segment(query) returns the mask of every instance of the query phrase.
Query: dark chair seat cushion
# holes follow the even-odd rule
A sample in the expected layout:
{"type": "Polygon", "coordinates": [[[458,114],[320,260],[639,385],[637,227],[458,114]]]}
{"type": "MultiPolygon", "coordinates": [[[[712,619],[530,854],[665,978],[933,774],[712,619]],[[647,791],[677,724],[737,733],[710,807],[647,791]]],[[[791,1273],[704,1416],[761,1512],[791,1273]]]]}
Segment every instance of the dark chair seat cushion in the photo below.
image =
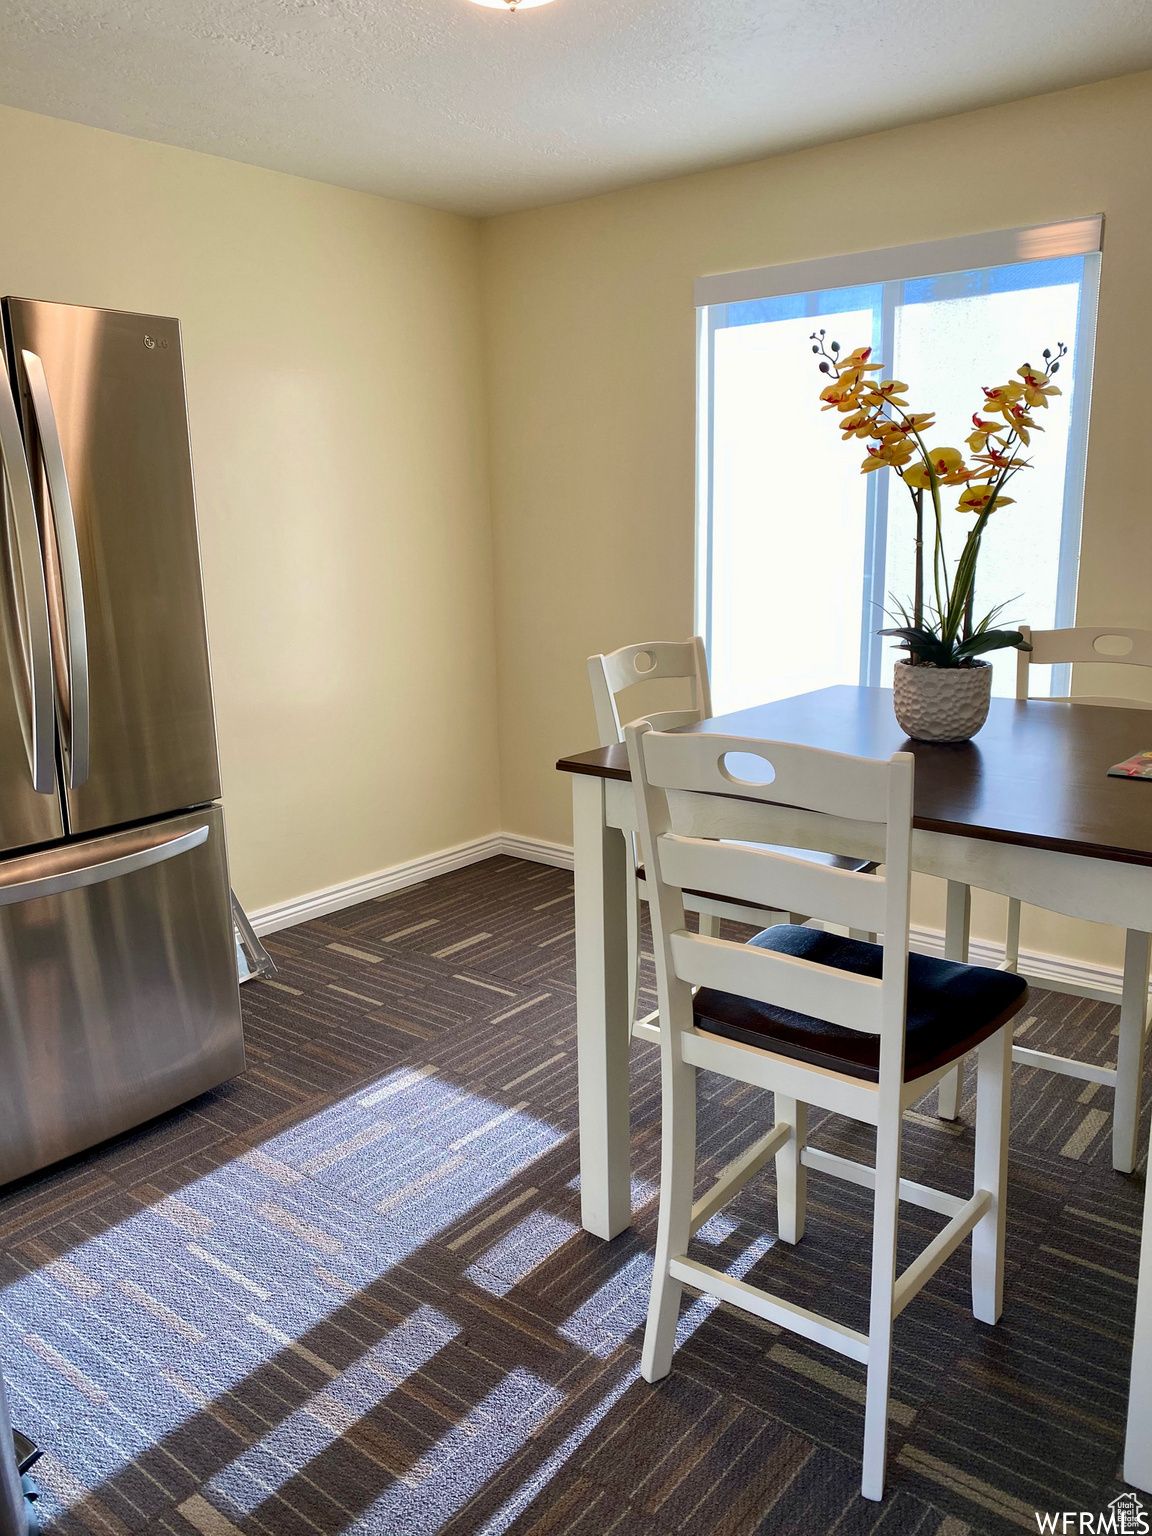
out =
{"type": "MultiPolygon", "coordinates": [[[[1014,974],[913,954],[909,956],[905,1081],[913,1080],[955,1060],[996,1031],[1026,1004],[1027,983],[1014,974]]],[[[693,1002],[697,1029],[870,1081],[878,1081],[879,1037],[724,992],[701,988],[693,1002]]],[[[779,924],[748,941],[753,945],[860,975],[880,978],[883,947],[806,927],[779,924]]]]}

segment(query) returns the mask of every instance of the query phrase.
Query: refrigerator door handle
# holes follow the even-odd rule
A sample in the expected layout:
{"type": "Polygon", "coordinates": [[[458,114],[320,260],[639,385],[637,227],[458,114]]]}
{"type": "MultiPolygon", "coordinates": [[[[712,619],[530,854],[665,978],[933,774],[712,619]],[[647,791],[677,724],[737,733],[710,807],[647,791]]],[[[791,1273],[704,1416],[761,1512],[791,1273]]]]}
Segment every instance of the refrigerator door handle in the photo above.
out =
{"type": "Polygon", "coordinates": [[[55,793],[53,688],[52,661],[47,595],[35,506],[24,443],[5,361],[0,348],[0,465],[7,485],[12,528],[15,538],[15,555],[19,570],[8,573],[14,597],[18,581],[23,611],[16,621],[28,690],[29,731],[25,741],[33,787],[39,794],[55,793]]]}
{"type": "Polygon", "coordinates": [[[64,459],[52,401],[42,361],[36,353],[25,349],[21,353],[40,443],[56,537],[67,634],[68,738],[66,760],[69,788],[77,788],[88,779],[90,719],[88,658],[85,611],[76,528],[64,459]]]}
{"type": "Polygon", "coordinates": [[[112,854],[92,862],[92,844],[42,852],[7,862],[0,877],[0,907],[107,882],[174,858],[204,843],[209,835],[209,826],[201,825],[174,837],[161,834],[152,841],[141,841],[142,833],[132,832],[100,840],[102,850],[112,854]],[[114,851],[118,845],[129,850],[119,855],[114,851]]]}

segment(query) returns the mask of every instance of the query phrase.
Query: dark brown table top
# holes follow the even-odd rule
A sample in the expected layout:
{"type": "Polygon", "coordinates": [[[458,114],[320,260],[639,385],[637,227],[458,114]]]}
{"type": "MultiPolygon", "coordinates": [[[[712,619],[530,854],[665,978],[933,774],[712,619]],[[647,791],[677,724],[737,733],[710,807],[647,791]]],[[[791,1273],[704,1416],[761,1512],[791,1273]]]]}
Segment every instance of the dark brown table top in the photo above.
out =
{"type": "MultiPolygon", "coordinates": [[[[1152,782],[1108,777],[1108,767],[1138,752],[1152,749],[1152,710],[993,698],[987,724],[971,743],[933,744],[908,741],[894,718],[891,690],[837,686],[706,720],[685,730],[791,742],[865,757],[886,758],[897,750],[910,750],[916,759],[914,824],[917,828],[1152,866],[1152,782]]],[[[561,758],[556,767],[562,771],[628,781],[630,777],[623,744],[561,758]]]]}

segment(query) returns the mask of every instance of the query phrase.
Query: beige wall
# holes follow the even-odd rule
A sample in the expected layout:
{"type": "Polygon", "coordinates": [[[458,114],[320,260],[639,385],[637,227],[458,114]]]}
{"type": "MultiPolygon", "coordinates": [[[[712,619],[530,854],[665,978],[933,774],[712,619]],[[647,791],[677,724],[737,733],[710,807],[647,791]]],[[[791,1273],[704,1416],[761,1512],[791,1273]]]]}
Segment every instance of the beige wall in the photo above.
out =
{"type": "MultiPolygon", "coordinates": [[[[596,741],[583,658],[638,639],[687,635],[693,623],[694,279],[699,275],[1097,213],[1107,216],[1085,513],[1079,619],[1152,626],[1152,510],[1141,446],[1148,435],[1147,402],[1134,386],[1152,343],[1152,312],[1147,297],[1152,231],[1152,75],[1146,74],[751,164],[488,221],[482,229],[496,562],[503,826],[525,835],[570,842],[569,783],[551,767],[558,755],[596,741]]],[[[1036,948],[1118,964],[1118,937],[1106,930],[1029,913],[1023,941],[1036,948]]],[[[943,926],[937,891],[920,891],[917,920],[943,926]]],[[[975,925],[987,931],[995,913],[985,904],[975,925]]]]}
{"type": "Polygon", "coordinates": [[[480,352],[478,234],[476,222],[0,107],[0,292],[180,316],[182,320],[216,702],[234,884],[247,906],[259,908],[498,829],[491,564],[480,352]]]}

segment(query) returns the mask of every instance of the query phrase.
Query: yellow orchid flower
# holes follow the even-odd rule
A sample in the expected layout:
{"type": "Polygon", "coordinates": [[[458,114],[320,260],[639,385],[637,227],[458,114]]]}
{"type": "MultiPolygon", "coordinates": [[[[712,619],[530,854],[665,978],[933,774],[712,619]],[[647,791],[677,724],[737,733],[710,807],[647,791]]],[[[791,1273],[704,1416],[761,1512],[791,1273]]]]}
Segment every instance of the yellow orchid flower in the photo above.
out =
{"type": "Polygon", "coordinates": [[[886,442],[882,444],[884,457],[895,471],[906,466],[915,456],[915,445],[910,442],[900,441],[898,442],[886,442]]]}
{"type": "Polygon", "coordinates": [[[1025,388],[1024,384],[1011,379],[1005,385],[992,387],[982,386],[982,391],[986,399],[988,409],[1001,409],[1003,405],[1019,399],[1025,388]]]}
{"type": "MultiPolygon", "coordinates": [[[[958,510],[978,514],[982,513],[993,498],[992,486],[986,484],[969,486],[959,498],[958,510]]],[[[994,501],[994,510],[1013,503],[1013,499],[999,494],[994,501]]]]}
{"type": "Polygon", "coordinates": [[[989,398],[986,403],[986,408],[990,413],[1002,415],[1006,424],[1019,435],[1020,439],[1027,445],[1030,440],[1029,433],[1033,430],[1043,430],[1029,415],[1027,404],[1022,403],[1023,385],[1012,395],[999,391],[995,392],[998,398],[989,398]]]}
{"type": "Polygon", "coordinates": [[[929,460],[939,482],[946,485],[966,483],[971,477],[971,473],[968,469],[960,452],[954,448],[944,447],[931,450],[929,460]]]}
{"type": "Polygon", "coordinates": [[[1011,381],[1006,385],[994,387],[982,387],[985,398],[983,409],[990,415],[1000,415],[1010,421],[1010,413],[1024,392],[1024,384],[1011,381]]]}
{"type": "Polygon", "coordinates": [[[907,384],[897,380],[885,380],[880,382],[866,381],[863,387],[864,397],[866,401],[872,398],[902,407],[907,403],[904,397],[908,388],[907,384]]]}
{"type": "Polygon", "coordinates": [[[871,354],[871,348],[857,348],[848,357],[834,362],[836,381],[851,388],[858,387],[865,379],[867,373],[881,371],[882,365],[869,363],[867,359],[871,354]]]}
{"type": "Polygon", "coordinates": [[[931,412],[922,412],[920,413],[907,413],[904,420],[902,429],[911,432],[922,433],[935,425],[935,415],[931,412]]]}
{"type": "Polygon", "coordinates": [[[1043,431],[1044,429],[1031,418],[1026,407],[1019,404],[1010,404],[1005,408],[1004,413],[1007,421],[1025,445],[1030,443],[1030,431],[1043,431]]]}
{"type": "Polygon", "coordinates": [[[921,433],[934,424],[935,419],[932,413],[905,413],[898,417],[880,418],[886,436],[908,438],[921,433]]]}
{"type": "Polygon", "coordinates": [[[900,468],[912,458],[914,453],[914,446],[906,440],[884,441],[877,446],[868,448],[868,454],[862,465],[862,472],[867,473],[880,468],[887,467],[900,468]]]}
{"type": "Polygon", "coordinates": [[[1059,395],[1063,392],[1056,386],[1049,384],[1049,373],[1034,369],[1026,362],[1017,372],[1024,382],[1024,398],[1030,409],[1040,406],[1046,408],[1048,403],[1047,396],[1059,395]]]}
{"type": "Polygon", "coordinates": [[[978,413],[974,413],[972,419],[974,430],[966,439],[969,448],[976,453],[982,452],[987,444],[989,437],[1006,430],[1006,423],[981,419],[978,413]]]}
{"type": "Polygon", "coordinates": [[[855,410],[858,404],[858,386],[836,380],[821,391],[820,399],[826,402],[822,409],[827,410],[835,408],[842,411],[855,410]]]}
{"type": "Polygon", "coordinates": [[[869,381],[863,371],[856,369],[841,370],[837,376],[839,382],[854,388],[866,387],[874,381],[869,381]]]}
{"type": "Polygon", "coordinates": [[[922,457],[904,473],[905,483],[915,488],[928,488],[933,473],[938,483],[943,485],[966,484],[976,473],[967,466],[961,454],[954,448],[946,447],[934,449],[929,453],[927,462],[922,457]]]}
{"type": "Polygon", "coordinates": [[[860,371],[881,371],[883,364],[871,364],[869,360],[872,353],[872,347],[857,347],[849,356],[841,360],[838,365],[841,371],[852,369],[860,371]]]}
{"type": "Polygon", "coordinates": [[[852,437],[871,437],[877,435],[877,427],[875,415],[865,412],[860,412],[838,424],[842,432],[842,440],[846,440],[852,437]]]}
{"type": "Polygon", "coordinates": [[[1004,471],[1015,471],[1022,468],[1031,467],[1031,461],[1014,457],[1002,451],[993,443],[985,454],[974,455],[974,462],[986,466],[989,474],[998,474],[1004,471]]]}
{"type": "Polygon", "coordinates": [[[905,424],[899,420],[880,416],[876,421],[874,435],[884,440],[893,442],[905,440],[911,435],[905,424]]]}

